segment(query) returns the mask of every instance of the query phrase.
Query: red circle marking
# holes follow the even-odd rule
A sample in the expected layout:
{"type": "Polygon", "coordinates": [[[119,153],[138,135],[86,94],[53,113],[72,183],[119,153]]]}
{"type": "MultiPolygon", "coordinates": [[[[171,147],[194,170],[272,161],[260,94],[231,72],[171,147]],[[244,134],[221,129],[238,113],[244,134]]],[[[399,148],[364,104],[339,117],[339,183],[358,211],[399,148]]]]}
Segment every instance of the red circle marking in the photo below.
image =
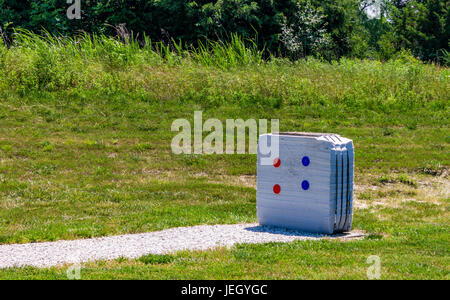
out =
{"type": "Polygon", "coordinates": [[[275,194],[279,194],[281,190],[281,189],[280,185],[276,184],[273,186],[273,191],[275,194]]]}
{"type": "Polygon", "coordinates": [[[278,168],[281,164],[281,160],[279,158],[275,158],[273,162],[273,166],[276,168],[278,168]]]}

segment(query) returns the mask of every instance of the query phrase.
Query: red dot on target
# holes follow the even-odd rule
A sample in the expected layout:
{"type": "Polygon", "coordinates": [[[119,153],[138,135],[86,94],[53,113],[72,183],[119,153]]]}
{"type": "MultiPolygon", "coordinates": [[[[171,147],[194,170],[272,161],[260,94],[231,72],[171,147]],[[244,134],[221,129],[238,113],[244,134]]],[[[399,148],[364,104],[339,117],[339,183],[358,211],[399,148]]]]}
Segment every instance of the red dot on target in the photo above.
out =
{"type": "Polygon", "coordinates": [[[273,166],[276,168],[278,168],[281,164],[281,160],[279,158],[275,158],[273,162],[273,166]]]}
{"type": "Polygon", "coordinates": [[[280,185],[276,184],[273,186],[273,191],[275,194],[279,194],[281,190],[281,189],[280,185]]]}

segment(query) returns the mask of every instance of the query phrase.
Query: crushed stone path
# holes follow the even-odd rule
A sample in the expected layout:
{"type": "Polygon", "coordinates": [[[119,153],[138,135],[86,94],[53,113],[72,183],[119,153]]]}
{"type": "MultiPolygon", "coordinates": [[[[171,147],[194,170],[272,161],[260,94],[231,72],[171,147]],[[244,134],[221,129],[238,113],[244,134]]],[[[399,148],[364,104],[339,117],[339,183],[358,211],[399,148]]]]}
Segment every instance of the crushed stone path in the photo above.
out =
{"type": "Polygon", "coordinates": [[[324,238],[339,239],[361,238],[364,234],[356,231],[344,234],[329,236],[262,226],[255,224],[235,224],[233,225],[204,225],[174,228],[160,231],[138,234],[130,234],[89,239],[23,244],[0,245],[0,268],[31,266],[38,267],[47,267],[68,264],[82,263],[91,261],[116,259],[120,257],[131,258],[137,258],[149,254],[162,254],[171,253],[183,250],[205,250],[217,247],[230,247],[236,244],[245,243],[249,244],[275,242],[291,242],[299,240],[319,240],[324,238]]]}

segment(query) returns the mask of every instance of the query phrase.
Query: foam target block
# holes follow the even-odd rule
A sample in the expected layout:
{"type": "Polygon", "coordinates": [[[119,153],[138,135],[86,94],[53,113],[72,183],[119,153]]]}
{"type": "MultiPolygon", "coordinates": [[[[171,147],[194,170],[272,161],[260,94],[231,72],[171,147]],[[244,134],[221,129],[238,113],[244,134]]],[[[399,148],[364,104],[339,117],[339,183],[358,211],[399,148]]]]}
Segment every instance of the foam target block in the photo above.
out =
{"type": "Polygon", "coordinates": [[[310,232],[329,234],[351,230],[353,213],[353,187],[354,149],[352,140],[334,134],[302,133],[261,134],[258,147],[257,178],[257,215],[260,224],[288,228],[310,232]],[[265,145],[270,145],[274,143],[274,138],[277,138],[279,147],[278,156],[273,159],[273,163],[261,163],[262,159],[271,156],[260,149],[262,139],[265,145]]]}

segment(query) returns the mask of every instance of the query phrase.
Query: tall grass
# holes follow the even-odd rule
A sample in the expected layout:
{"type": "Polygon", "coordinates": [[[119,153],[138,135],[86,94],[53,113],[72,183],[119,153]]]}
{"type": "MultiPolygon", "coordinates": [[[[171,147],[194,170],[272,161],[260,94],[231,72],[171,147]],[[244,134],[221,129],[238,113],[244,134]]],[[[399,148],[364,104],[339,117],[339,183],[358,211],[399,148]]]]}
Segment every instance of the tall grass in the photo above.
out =
{"type": "Polygon", "coordinates": [[[215,105],[226,102],[238,102],[245,105],[270,105],[277,108],[283,105],[310,105],[316,110],[332,105],[343,105],[348,107],[387,111],[395,107],[406,110],[416,105],[426,106],[443,111],[448,110],[450,69],[422,63],[405,54],[384,64],[377,61],[344,59],[330,63],[309,59],[294,62],[277,58],[263,59],[263,52],[258,50],[255,43],[233,35],[229,43],[208,41],[200,44],[198,48],[194,49],[175,41],[167,43],[153,42],[146,36],[139,41],[132,37],[125,39],[104,36],[83,34],[73,37],[64,37],[48,34],[41,36],[25,31],[16,32],[10,48],[0,43],[0,82],[1,92],[11,91],[23,94],[33,91],[94,90],[102,94],[120,91],[140,93],[144,98],[159,100],[169,99],[192,100],[207,105],[215,105]]]}
{"type": "Polygon", "coordinates": [[[199,42],[198,48],[193,48],[190,57],[195,61],[208,66],[215,66],[224,69],[232,67],[240,66],[257,65],[263,62],[263,51],[258,50],[258,46],[255,42],[250,40],[248,41],[249,45],[247,46],[244,40],[237,35],[233,34],[229,43],[213,41],[208,41],[205,43],[199,42]]]}
{"type": "Polygon", "coordinates": [[[26,30],[18,30],[14,36],[12,50],[23,48],[30,49],[42,53],[58,54],[66,59],[81,59],[87,62],[94,60],[100,60],[116,67],[124,67],[135,64],[146,63],[153,65],[163,63],[171,65],[181,63],[184,58],[208,66],[214,66],[225,69],[237,66],[261,63],[264,50],[260,51],[254,41],[244,39],[234,33],[229,43],[212,41],[199,42],[200,46],[196,48],[184,46],[181,41],[172,40],[166,43],[162,42],[153,42],[146,36],[139,40],[132,37],[124,39],[120,37],[113,37],[95,34],[91,35],[84,33],[73,37],[67,36],[58,36],[47,33],[43,35],[37,35],[26,30]]]}

